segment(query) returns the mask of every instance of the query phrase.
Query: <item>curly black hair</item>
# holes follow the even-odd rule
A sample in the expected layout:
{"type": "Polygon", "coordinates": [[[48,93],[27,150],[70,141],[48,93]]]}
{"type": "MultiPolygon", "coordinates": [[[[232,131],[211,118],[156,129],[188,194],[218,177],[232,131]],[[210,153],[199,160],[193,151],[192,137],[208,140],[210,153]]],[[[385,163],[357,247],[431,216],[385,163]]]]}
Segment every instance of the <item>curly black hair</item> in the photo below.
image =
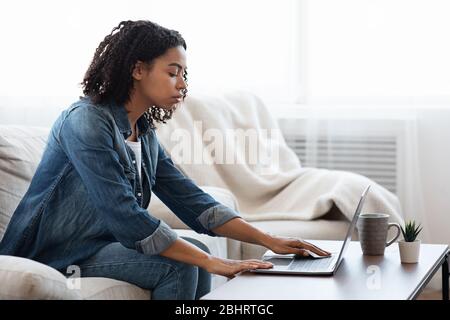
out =
{"type": "MultiPolygon", "coordinates": [[[[82,81],[83,93],[92,100],[94,104],[99,105],[113,101],[120,105],[124,104],[129,101],[133,83],[132,73],[136,63],[140,61],[150,64],[154,59],[164,54],[168,49],[179,46],[186,48],[186,43],[179,32],[165,28],[155,23],[144,20],[137,21],[123,21],[108,34],[97,48],[92,61],[82,81]]],[[[144,114],[151,128],[155,128],[154,121],[163,122],[171,118],[175,109],[166,110],[152,105],[144,114]]],[[[183,89],[182,94],[184,99],[187,93],[187,89],[183,89]]],[[[182,76],[187,84],[187,71],[182,76]]]]}

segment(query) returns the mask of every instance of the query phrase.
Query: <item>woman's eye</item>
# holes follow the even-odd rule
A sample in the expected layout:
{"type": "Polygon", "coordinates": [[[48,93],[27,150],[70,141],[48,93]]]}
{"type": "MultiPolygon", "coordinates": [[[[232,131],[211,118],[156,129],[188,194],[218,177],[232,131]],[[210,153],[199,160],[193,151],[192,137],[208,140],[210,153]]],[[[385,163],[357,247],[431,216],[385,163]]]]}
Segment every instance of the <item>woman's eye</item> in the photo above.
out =
{"type": "Polygon", "coordinates": [[[172,77],[176,77],[178,75],[176,74],[170,73],[168,74],[172,77]]]}

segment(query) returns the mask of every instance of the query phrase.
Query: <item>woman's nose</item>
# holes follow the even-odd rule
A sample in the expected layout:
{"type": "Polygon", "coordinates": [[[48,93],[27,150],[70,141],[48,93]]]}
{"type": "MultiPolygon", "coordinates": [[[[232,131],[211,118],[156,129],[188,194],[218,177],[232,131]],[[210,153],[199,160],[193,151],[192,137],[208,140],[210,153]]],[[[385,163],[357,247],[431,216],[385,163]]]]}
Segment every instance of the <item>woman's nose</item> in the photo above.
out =
{"type": "Polygon", "coordinates": [[[186,89],[187,88],[187,84],[186,80],[182,77],[177,78],[179,79],[177,83],[177,89],[182,90],[182,89],[186,89]]]}

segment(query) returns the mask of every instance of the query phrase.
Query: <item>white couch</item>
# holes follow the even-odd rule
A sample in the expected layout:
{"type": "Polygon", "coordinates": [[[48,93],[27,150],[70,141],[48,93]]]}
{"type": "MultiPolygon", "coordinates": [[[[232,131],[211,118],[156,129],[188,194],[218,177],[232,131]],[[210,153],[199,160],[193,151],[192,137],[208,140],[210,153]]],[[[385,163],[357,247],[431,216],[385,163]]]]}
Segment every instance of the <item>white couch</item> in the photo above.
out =
{"type": "MultiPolygon", "coordinates": [[[[0,256],[0,299],[147,299],[151,298],[151,293],[128,283],[106,278],[82,278],[80,283],[75,279],[71,277],[67,279],[59,272],[45,265],[28,259],[6,256],[0,256]]],[[[37,127],[25,125],[0,125],[0,240],[11,216],[24,193],[27,189],[44,149],[49,127],[37,127]]],[[[309,239],[343,239],[349,223],[339,213],[332,211],[320,219],[308,221],[292,220],[276,220],[251,222],[255,226],[273,234],[298,237],[309,239]]],[[[198,239],[207,245],[213,255],[235,259],[260,258],[265,249],[259,246],[223,238],[197,234],[191,230],[167,209],[156,197],[153,197],[148,210],[153,214],[162,219],[178,232],[182,236],[188,236],[198,239]]],[[[214,187],[201,187],[225,205],[236,208],[236,201],[232,193],[222,188],[214,187]]],[[[213,289],[226,282],[226,278],[218,276],[213,276],[213,289]]],[[[9,111],[3,111],[0,107],[0,113],[9,111]]],[[[10,121],[9,123],[22,123],[10,121]]]]}

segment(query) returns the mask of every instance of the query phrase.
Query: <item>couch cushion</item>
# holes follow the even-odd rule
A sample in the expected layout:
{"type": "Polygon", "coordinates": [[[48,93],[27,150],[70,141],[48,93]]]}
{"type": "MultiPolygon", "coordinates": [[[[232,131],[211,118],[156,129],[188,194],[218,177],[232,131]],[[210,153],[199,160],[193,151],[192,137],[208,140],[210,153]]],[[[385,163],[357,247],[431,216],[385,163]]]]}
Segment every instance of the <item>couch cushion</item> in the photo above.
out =
{"type": "Polygon", "coordinates": [[[56,299],[80,299],[81,295],[78,291],[69,289],[66,279],[63,274],[48,266],[32,260],[19,257],[0,255],[0,299],[47,299],[51,300],[56,299]]]}
{"type": "Polygon", "coordinates": [[[0,256],[0,299],[29,300],[42,300],[46,299],[51,300],[79,299],[94,300],[149,300],[151,295],[149,291],[125,282],[107,278],[98,278],[90,277],[75,279],[67,278],[62,274],[56,270],[48,266],[32,260],[19,257],[7,256],[0,256]],[[76,287],[76,281],[79,281],[79,287],[76,287]]]}
{"type": "Polygon", "coordinates": [[[12,214],[15,210],[21,199],[27,190],[34,174],[39,163],[46,144],[47,137],[49,133],[49,128],[17,126],[0,126],[0,242],[2,238],[12,214]]]}
{"type": "MultiPolygon", "coordinates": [[[[345,220],[333,220],[317,219],[319,220],[303,221],[296,220],[274,221],[265,221],[251,222],[252,225],[271,234],[279,236],[294,237],[305,239],[336,240],[343,240],[345,237],[349,226],[349,222],[345,220]]],[[[247,243],[241,243],[241,259],[260,259],[261,257],[267,249],[263,247],[247,243]]],[[[230,253],[230,257],[237,255],[230,253]]]]}
{"type": "Polygon", "coordinates": [[[80,278],[80,294],[82,299],[89,300],[150,300],[151,295],[150,291],[142,289],[132,284],[126,282],[113,279],[97,277],[86,277],[84,278],[80,278]]]}

